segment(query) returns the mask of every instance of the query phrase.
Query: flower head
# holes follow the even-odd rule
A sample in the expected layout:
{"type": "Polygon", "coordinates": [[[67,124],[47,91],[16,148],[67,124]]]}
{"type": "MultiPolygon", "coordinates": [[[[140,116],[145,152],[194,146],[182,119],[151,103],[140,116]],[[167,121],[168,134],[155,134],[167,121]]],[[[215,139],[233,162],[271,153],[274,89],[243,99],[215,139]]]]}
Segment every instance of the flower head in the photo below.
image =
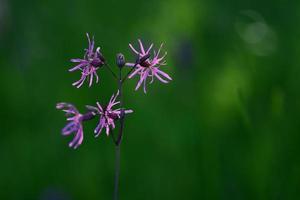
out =
{"type": "Polygon", "coordinates": [[[65,103],[58,103],[56,106],[57,109],[62,109],[65,113],[66,111],[67,121],[69,121],[66,126],[62,129],[62,135],[66,136],[72,134],[73,132],[75,136],[73,139],[69,144],[69,147],[71,147],[75,149],[80,145],[82,144],[83,138],[83,130],[82,123],[83,115],[79,113],[75,106],[71,105],[73,104],[65,103]]]}
{"type": "Polygon", "coordinates": [[[76,63],[78,64],[69,70],[71,72],[78,70],[82,71],[81,72],[81,78],[77,81],[72,84],[72,85],[77,87],[77,88],[81,87],[84,82],[88,77],[89,79],[89,87],[92,85],[94,76],[96,77],[96,83],[98,83],[99,79],[99,78],[96,71],[102,66],[104,65],[105,61],[100,51],[100,47],[97,48],[95,52],[94,51],[94,39],[93,37],[91,41],[89,35],[87,32],[87,36],[89,44],[88,49],[85,49],[85,54],[83,59],[78,58],[74,59],[71,59],[71,62],[76,63]]]}
{"type": "MultiPolygon", "coordinates": [[[[119,94],[119,90],[116,95],[112,95],[112,96],[109,102],[106,106],[101,106],[99,102],[97,102],[97,107],[89,106],[87,106],[88,109],[100,115],[100,119],[98,124],[94,131],[95,135],[95,137],[98,137],[100,134],[103,128],[105,128],[107,136],[109,135],[110,131],[110,130],[115,128],[115,124],[114,121],[120,118],[121,118],[121,114],[122,110],[121,108],[115,109],[113,109],[113,107],[121,102],[115,100],[118,96],[119,94]]],[[[124,112],[124,114],[132,113],[134,111],[130,110],[123,110],[124,112]]]]}
{"type": "Polygon", "coordinates": [[[135,90],[136,90],[141,86],[142,82],[144,86],[144,93],[146,93],[146,88],[147,78],[151,76],[151,84],[153,81],[155,76],[160,82],[167,83],[173,79],[166,73],[161,70],[160,71],[160,66],[165,65],[167,63],[163,60],[166,55],[167,55],[166,51],[163,56],[159,56],[161,48],[162,48],[163,44],[162,43],[157,53],[154,50],[154,55],[152,59],[149,53],[153,46],[153,43],[146,51],[140,39],[138,40],[140,48],[140,51],[137,51],[130,43],[129,46],[133,52],[138,55],[138,59],[136,63],[126,63],[126,66],[132,67],[136,67],[133,71],[129,76],[129,78],[131,78],[139,74],[140,78],[140,79],[137,84],[135,90]]]}

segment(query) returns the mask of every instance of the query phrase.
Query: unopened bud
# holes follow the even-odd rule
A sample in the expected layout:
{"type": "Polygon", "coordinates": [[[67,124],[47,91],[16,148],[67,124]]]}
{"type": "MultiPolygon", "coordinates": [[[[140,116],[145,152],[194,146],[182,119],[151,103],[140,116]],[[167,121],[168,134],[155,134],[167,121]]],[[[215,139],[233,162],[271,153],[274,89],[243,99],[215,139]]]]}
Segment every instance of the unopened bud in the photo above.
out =
{"type": "Polygon", "coordinates": [[[125,64],[125,58],[123,54],[119,53],[118,55],[117,53],[116,62],[117,66],[120,68],[122,68],[125,64]]]}

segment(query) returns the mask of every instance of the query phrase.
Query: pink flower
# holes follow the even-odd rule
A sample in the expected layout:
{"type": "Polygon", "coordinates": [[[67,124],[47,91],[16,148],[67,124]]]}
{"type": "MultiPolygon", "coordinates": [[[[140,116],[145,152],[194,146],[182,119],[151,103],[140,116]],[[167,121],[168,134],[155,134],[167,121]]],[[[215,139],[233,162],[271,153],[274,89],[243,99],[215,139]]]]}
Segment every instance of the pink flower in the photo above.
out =
{"type": "Polygon", "coordinates": [[[137,63],[126,63],[126,66],[131,67],[135,67],[134,71],[129,75],[129,79],[139,74],[140,78],[140,79],[137,84],[135,90],[136,90],[141,86],[142,82],[143,84],[144,93],[146,93],[146,89],[147,77],[151,77],[150,85],[153,81],[155,76],[160,82],[167,83],[173,79],[166,73],[159,69],[162,65],[166,65],[166,62],[162,59],[167,55],[167,51],[163,56],[159,57],[160,51],[163,45],[162,43],[157,53],[154,50],[154,56],[152,59],[149,54],[153,46],[153,43],[146,51],[140,39],[138,40],[140,48],[140,51],[137,51],[130,43],[129,46],[135,54],[137,54],[139,58],[137,63]]]}
{"type": "Polygon", "coordinates": [[[101,53],[100,51],[100,47],[97,48],[95,52],[94,51],[94,37],[91,41],[89,36],[87,32],[87,36],[89,44],[88,49],[85,49],[85,52],[84,59],[78,59],[80,58],[75,59],[71,59],[71,62],[78,63],[76,66],[68,70],[71,72],[78,70],[82,71],[81,72],[81,78],[77,81],[72,84],[72,85],[77,87],[77,88],[81,87],[84,82],[88,77],[89,81],[89,88],[92,84],[94,75],[96,78],[96,83],[98,83],[99,78],[96,72],[105,62],[104,58],[101,53]]]}
{"type": "MultiPolygon", "coordinates": [[[[113,109],[113,107],[121,102],[115,100],[118,96],[119,94],[119,90],[116,95],[112,95],[112,96],[107,106],[101,106],[99,102],[97,102],[97,107],[89,106],[87,106],[88,109],[100,115],[100,119],[98,124],[94,131],[95,135],[95,137],[98,137],[100,134],[103,128],[105,128],[107,136],[109,135],[110,131],[110,130],[115,128],[115,120],[118,120],[121,116],[121,108],[115,109],[113,109]]],[[[124,113],[127,114],[134,112],[131,110],[124,110],[124,113]]]]}
{"type": "Polygon", "coordinates": [[[68,123],[62,130],[62,135],[66,136],[71,134],[73,133],[76,135],[75,136],[71,142],[69,143],[69,147],[73,147],[75,149],[80,145],[82,144],[83,138],[83,134],[82,119],[82,114],[80,114],[76,108],[76,107],[71,104],[67,103],[58,103],[56,106],[57,109],[62,109],[66,114],[68,123]]]}
{"type": "Polygon", "coordinates": [[[69,144],[69,147],[76,149],[78,147],[82,144],[83,140],[83,128],[82,123],[85,121],[93,119],[95,117],[95,113],[91,112],[88,112],[84,114],[79,113],[79,112],[74,105],[67,103],[62,102],[64,103],[58,103],[55,108],[62,110],[66,113],[67,121],[69,121],[66,126],[62,129],[62,135],[67,136],[73,133],[74,133],[75,137],[73,139],[69,144]]]}

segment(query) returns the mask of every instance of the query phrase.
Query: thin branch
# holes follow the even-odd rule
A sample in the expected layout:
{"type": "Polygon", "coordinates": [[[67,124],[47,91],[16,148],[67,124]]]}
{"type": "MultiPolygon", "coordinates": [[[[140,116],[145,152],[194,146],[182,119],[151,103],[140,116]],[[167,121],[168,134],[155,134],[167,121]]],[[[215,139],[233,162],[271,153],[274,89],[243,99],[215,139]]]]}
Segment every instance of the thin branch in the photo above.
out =
{"type": "Polygon", "coordinates": [[[121,83],[124,83],[125,81],[133,70],[135,69],[138,63],[136,62],[135,64],[131,69],[121,81],[121,83]]]}
{"type": "Polygon", "coordinates": [[[111,73],[116,80],[118,80],[118,78],[114,72],[112,70],[108,63],[106,63],[104,64],[111,73]]]}

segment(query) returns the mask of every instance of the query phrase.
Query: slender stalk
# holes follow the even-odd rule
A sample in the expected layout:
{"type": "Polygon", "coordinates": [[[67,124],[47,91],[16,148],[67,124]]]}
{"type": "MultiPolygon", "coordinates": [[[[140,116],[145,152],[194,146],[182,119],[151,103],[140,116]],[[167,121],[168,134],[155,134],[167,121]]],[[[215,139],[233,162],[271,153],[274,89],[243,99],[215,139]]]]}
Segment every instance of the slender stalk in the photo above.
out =
{"type": "Polygon", "coordinates": [[[135,69],[138,63],[136,62],[135,64],[126,75],[121,81],[121,83],[124,83],[125,81],[133,70],[135,69]]]}
{"type": "Polygon", "coordinates": [[[115,145],[115,171],[114,188],[114,200],[118,200],[119,198],[119,192],[118,194],[119,184],[120,168],[120,145],[115,145]]]}
{"type": "Polygon", "coordinates": [[[117,143],[116,144],[116,139],[114,134],[112,130],[110,130],[110,134],[112,138],[114,144],[116,145],[117,143]]]}
{"type": "Polygon", "coordinates": [[[121,110],[120,123],[120,127],[118,137],[116,140],[115,145],[115,171],[114,190],[114,200],[118,200],[119,198],[119,185],[120,167],[120,146],[122,138],[123,133],[124,121],[124,117],[125,115],[123,107],[123,100],[122,81],[122,68],[119,68],[119,77],[118,82],[119,94],[119,98],[121,110]]]}
{"type": "Polygon", "coordinates": [[[120,145],[122,138],[123,134],[124,120],[125,115],[123,105],[123,93],[122,88],[123,84],[122,79],[122,68],[120,68],[119,73],[119,85],[118,83],[119,89],[120,105],[121,109],[120,122],[120,127],[118,136],[117,141],[117,145],[120,145]]]}

